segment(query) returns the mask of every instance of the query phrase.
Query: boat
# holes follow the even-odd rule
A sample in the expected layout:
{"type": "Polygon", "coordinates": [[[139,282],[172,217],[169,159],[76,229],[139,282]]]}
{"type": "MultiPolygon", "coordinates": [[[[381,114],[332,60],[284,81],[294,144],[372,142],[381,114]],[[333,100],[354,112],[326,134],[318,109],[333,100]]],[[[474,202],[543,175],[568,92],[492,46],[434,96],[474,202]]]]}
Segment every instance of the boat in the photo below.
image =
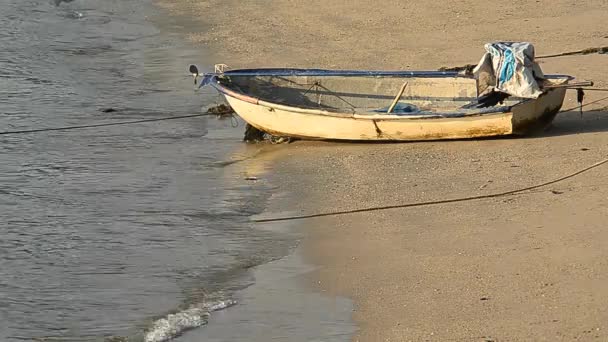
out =
{"type": "MultiPolygon", "coordinates": [[[[210,85],[222,94],[238,116],[255,128],[275,136],[309,139],[361,141],[409,141],[475,138],[527,134],[544,128],[551,122],[562,107],[568,83],[573,77],[566,75],[546,75],[542,94],[537,98],[521,98],[493,93],[489,96],[478,96],[478,81],[473,76],[453,71],[363,71],[308,69],[243,69],[226,71],[221,69],[204,76],[201,86],[210,85]]],[[[191,66],[191,72],[198,76],[198,68],[191,66]]]]}

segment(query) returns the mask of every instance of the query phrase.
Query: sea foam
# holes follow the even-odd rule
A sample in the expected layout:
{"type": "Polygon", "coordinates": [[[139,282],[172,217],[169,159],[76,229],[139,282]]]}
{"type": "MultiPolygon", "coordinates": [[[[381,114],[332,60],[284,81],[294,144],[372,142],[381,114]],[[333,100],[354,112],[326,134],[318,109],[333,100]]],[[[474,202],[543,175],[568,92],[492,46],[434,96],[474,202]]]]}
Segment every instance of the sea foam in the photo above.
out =
{"type": "Polygon", "coordinates": [[[236,304],[236,301],[230,299],[194,305],[185,310],[176,313],[170,314],[154,322],[152,326],[146,333],[144,339],[145,342],[166,342],[182,334],[186,331],[207,324],[211,312],[221,310],[236,304]]]}

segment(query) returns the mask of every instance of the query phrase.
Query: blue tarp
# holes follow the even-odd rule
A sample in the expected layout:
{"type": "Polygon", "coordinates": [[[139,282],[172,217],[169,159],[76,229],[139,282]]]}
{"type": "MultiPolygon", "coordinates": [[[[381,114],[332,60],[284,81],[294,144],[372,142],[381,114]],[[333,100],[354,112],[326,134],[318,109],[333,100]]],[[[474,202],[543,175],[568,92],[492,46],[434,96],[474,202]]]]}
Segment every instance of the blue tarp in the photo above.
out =
{"type": "MultiPolygon", "coordinates": [[[[398,115],[413,115],[411,114],[418,115],[422,113],[422,112],[418,107],[412,104],[406,103],[397,103],[393,110],[392,110],[391,114],[398,115]]],[[[390,107],[385,107],[380,109],[374,110],[374,112],[383,113],[387,113],[390,107]]]]}

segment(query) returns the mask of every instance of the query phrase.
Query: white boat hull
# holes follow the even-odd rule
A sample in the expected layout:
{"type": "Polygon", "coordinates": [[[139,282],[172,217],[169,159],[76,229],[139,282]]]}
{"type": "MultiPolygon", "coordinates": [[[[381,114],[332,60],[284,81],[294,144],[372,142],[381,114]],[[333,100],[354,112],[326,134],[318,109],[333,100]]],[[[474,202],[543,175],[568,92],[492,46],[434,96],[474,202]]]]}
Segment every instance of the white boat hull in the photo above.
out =
{"type": "Polygon", "coordinates": [[[310,139],[389,141],[408,141],[454,139],[462,139],[523,134],[543,128],[552,121],[561,108],[565,95],[565,88],[556,88],[549,91],[537,99],[525,101],[512,107],[509,112],[446,118],[399,117],[383,115],[360,115],[349,113],[331,113],[319,110],[307,109],[271,103],[260,100],[254,103],[224,93],[229,104],[241,118],[254,127],[273,135],[310,139]]]}

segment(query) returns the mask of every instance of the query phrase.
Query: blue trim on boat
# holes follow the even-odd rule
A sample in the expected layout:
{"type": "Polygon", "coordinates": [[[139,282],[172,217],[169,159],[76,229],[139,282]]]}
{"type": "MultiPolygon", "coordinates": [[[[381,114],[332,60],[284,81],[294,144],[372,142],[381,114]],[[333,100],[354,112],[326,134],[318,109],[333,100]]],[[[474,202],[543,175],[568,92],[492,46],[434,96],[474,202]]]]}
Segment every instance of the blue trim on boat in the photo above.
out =
{"type": "Polygon", "coordinates": [[[456,72],[448,71],[379,71],[357,70],[337,70],[315,69],[301,69],[279,68],[267,68],[265,69],[245,69],[233,70],[224,72],[224,75],[229,76],[345,76],[343,77],[354,76],[383,77],[465,77],[456,72]]]}
{"type": "MultiPolygon", "coordinates": [[[[384,77],[416,77],[443,78],[454,77],[471,78],[471,76],[463,75],[453,71],[390,71],[368,70],[339,70],[317,69],[278,68],[260,68],[256,69],[239,69],[226,71],[223,74],[209,73],[204,76],[219,76],[223,75],[228,76],[340,76],[347,77],[351,76],[384,77]]],[[[573,79],[573,77],[568,75],[545,75],[547,79],[564,78],[573,79]]]]}

